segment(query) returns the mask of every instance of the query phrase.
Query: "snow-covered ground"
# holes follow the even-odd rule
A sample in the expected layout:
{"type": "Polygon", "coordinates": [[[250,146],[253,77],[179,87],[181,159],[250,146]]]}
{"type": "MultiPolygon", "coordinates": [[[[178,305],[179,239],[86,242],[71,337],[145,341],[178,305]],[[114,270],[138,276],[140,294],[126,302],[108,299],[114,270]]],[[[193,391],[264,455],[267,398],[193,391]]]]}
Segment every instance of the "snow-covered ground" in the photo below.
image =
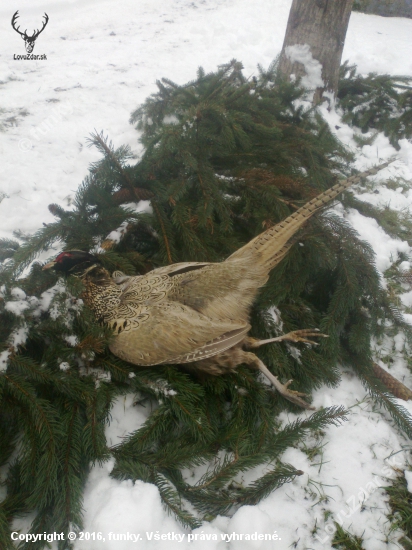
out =
{"type": "MultiPolygon", "coordinates": [[[[155,80],[165,76],[181,84],[194,78],[198,65],[209,71],[233,58],[243,61],[246,76],[255,74],[258,62],[266,68],[281,49],[291,0],[117,0],[67,0],[61,1],[21,0],[0,6],[0,87],[1,91],[0,122],[1,181],[0,186],[0,238],[12,238],[14,229],[30,234],[53,218],[46,206],[53,202],[66,205],[86,174],[89,163],[100,158],[96,150],[87,148],[86,137],[95,129],[109,135],[115,145],[129,144],[138,156],[140,150],[136,132],[128,122],[130,113],[150,94],[156,91],[155,80]],[[21,30],[39,28],[44,11],[50,16],[48,25],[38,39],[33,54],[47,54],[47,60],[29,61],[14,59],[14,55],[25,55],[24,42],[9,24],[15,10],[19,10],[21,30]]],[[[254,507],[242,507],[230,518],[222,516],[192,532],[185,531],[163,508],[156,487],[145,483],[120,482],[109,478],[112,462],[92,469],[85,493],[85,532],[103,534],[105,541],[76,541],[75,550],[124,550],[136,547],[145,550],[187,550],[329,549],[333,538],[334,520],[364,539],[364,550],[395,549],[398,533],[389,533],[387,496],[379,487],[395,476],[394,468],[403,468],[407,463],[407,444],[382,413],[375,411],[357,377],[345,372],[339,389],[322,388],[314,394],[315,407],[343,404],[352,411],[345,425],[326,429],[322,454],[311,461],[303,450],[289,449],[282,458],[306,473],[284,486],[254,507]],[[234,540],[233,534],[248,534],[251,540],[234,540]],[[272,541],[256,540],[259,534],[271,535],[272,541]],[[119,540],[120,534],[128,535],[128,540],[119,540]]],[[[412,75],[412,20],[352,14],[342,58],[358,65],[358,71],[412,75]]],[[[409,245],[385,235],[376,222],[354,211],[342,212],[376,251],[378,268],[384,272],[397,257],[398,252],[410,254],[409,245]]],[[[147,412],[129,396],[116,402],[107,432],[109,444],[115,444],[145,421],[147,412]]],[[[394,190],[381,186],[378,194],[370,193],[360,198],[401,210],[412,205],[412,191],[394,190]]],[[[371,145],[359,150],[356,165],[360,170],[396,153],[382,134],[371,145]]],[[[375,178],[377,182],[389,176],[412,179],[412,144],[403,139],[399,159],[375,178]]],[[[391,372],[412,388],[412,376],[402,357],[403,339],[401,334],[392,342],[384,342],[394,359],[391,372]]],[[[323,112],[341,140],[354,149],[353,130],[340,122],[338,114],[323,112]]],[[[27,530],[27,520],[18,520],[15,529],[27,530]]],[[[405,289],[404,305],[412,305],[411,293],[405,289]]],[[[283,419],[293,421],[293,414],[283,419]]],[[[411,411],[412,404],[404,403],[411,411]]]]}

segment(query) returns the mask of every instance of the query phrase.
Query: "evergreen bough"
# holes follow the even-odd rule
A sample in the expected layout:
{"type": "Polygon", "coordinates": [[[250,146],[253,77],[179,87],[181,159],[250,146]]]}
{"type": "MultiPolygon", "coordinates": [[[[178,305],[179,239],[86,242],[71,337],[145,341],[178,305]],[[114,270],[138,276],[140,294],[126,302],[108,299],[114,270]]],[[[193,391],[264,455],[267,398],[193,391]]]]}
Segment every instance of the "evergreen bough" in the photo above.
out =
{"type": "Polygon", "coordinates": [[[375,73],[370,73],[366,76],[358,74],[356,65],[350,65],[346,62],[341,66],[338,93],[339,106],[343,111],[342,120],[361,129],[363,133],[373,132],[370,138],[358,138],[361,144],[367,144],[372,143],[378,132],[384,132],[393,146],[399,151],[399,139],[412,139],[412,78],[408,76],[379,75],[375,73]]]}
{"type": "MultiPolygon", "coordinates": [[[[109,331],[98,324],[80,299],[82,284],[73,276],[64,282],[32,260],[50,247],[93,250],[106,268],[134,275],[174,261],[220,261],[264,229],[278,222],[341,177],[350,175],[350,154],[334,136],[316,110],[304,108],[302,87],[278,79],[275,64],[252,80],[244,79],[241,64],[234,60],[208,75],[200,68],[196,80],[182,86],[165,79],[158,83],[159,90],[131,115],[145,150],[136,164],[128,147],[115,148],[102,134],[94,133],[89,142],[101,151],[103,159],[92,165],[69,211],[56,204],[48,206],[57,219],[32,236],[0,241],[0,370],[0,457],[7,493],[0,503],[0,540],[4,548],[12,548],[9,529],[12,518],[35,510],[32,532],[80,530],[82,523],[82,491],[90,465],[114,455],[116,463],[111,475],[117,479],[142,480],[156,484],[164,503],[186,527],[194,527],[218,514],[229,514],[242,504],[253,504],[302,473],[279,459],[284,450],[297,444],[307,433],[344,420],[346,411],[336,405],[281,427],[277,419],[279,411],[298,409],[262,382],[256,373],[245,367],[221,377],[206,376],[167,365],[143,370],[122,361],[108,352],[109,331]],[[116,446],[108,449],[104,434],[114,399],[132,391],[140,402],[156,404],[146,423],[116,446]],[[242,472],[270,463],[267,473],[247,486],[234,482],[242,472]],[[208,463],[208,471],[194,484],[187,481],[185,471],[208,463]],[[152,207],[137,213],[134,203],[149,199],[152,207]]],[[[330,336],[316,348],[294,349],[284,344],[267,346],[258,353],[283,381],[293,377],[295,389],[309,392],[324,385],[335,386],[340,379],[338,364],[352,366],[375,398],[386,407],[404,434],[412,435],[412,422],[372,373],[371,337],[381,335],[388,322],[411,334],[380,284],[371,249],[344,220],[330,213],[312,220],[262,290],[252,312],[253,334],[262,338],[304,327],[318,327],[330,336]]],[[[43,542],[22,544],[21,548],[42,549],[43,542]]]]}

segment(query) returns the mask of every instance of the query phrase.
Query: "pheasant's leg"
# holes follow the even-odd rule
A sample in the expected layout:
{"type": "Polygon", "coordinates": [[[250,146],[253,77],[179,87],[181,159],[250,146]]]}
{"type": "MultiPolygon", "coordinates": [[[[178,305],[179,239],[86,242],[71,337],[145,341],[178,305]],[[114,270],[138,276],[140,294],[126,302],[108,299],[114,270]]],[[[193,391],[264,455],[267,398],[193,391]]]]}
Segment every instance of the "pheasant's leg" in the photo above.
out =
{"type": "Polygon", "coordinates": [[[319,344],[308,338],[313,337],[328,337],[328,335],[323,334],[319,332],[319,329],[303,329],[290,332],[284,335],[277,337],[263,340],[259,340],[252,338],[247,338],[245,345],[248,348],[257,348],[265,344],[284,341],[290,341],[295,343],[300,342],[309,343],[315,345],[319,344]]]}
{"type": "Polygon", "coordinates": [[[272,374],[266,366],[255,354],[245,351],[241,361],[251,366],[250,367],[259,369],[268,379],[274,386],[281,395],[293,403],[307,409],[315,410],[316,409],[300,398],[307,394],[287,389],[293,380],[289,380],[286,384],[282,384],[275,375],[272,374]]]}

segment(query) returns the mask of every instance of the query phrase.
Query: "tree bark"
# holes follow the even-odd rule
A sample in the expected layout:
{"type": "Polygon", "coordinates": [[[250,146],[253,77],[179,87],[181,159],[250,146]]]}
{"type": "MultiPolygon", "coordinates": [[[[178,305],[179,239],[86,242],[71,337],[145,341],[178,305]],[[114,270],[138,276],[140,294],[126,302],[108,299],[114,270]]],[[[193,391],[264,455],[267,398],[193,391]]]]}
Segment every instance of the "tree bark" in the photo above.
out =
{"type": "Polygon", "coordinates": [[[279,63],[279,71],[290,79],[302,77],[302,84],[307,87],[315,89],[313,100],[314,105],[321,102],[323,97],[333,100],[332,94],[336,97],[341,59],[352,6],[354,0],[293,0],[279,63]],[[311,52],[313,59],[308,64],[311,52]]]}

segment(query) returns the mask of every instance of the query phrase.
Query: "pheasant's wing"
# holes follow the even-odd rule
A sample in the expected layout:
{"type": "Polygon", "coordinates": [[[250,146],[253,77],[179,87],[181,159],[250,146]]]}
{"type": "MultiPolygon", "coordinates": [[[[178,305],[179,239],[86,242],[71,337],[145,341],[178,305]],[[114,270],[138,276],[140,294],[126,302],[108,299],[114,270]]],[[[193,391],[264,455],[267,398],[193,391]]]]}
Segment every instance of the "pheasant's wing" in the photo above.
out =
{"type": "Polygon", "coordinates": [[[212,264],[204,262],[182,262],[154,269],[148,275],[138,276],[128,276],[119,270],[112,272],[112,277],[115,283],[122,286],[125,291],[130,285],[134,285],[143,279],[149,279],[152,277],[167,275],[170,277],[199,269],[212,264]]]}
{"type": "Polygon", "coordinates": [[[152,274],[156,274],[161,275],[166,274],[171,277],[192,271],[201,269],[212,264],[207,262],[181,262],[157,268],[149,273],[152,274]]]}
{"type": "Polygon", "coordinates": [[[188,307],[176,302],[163,301],[152,305],[138,305],[133,308],[129,303],[125,311],[126,315],[119,315],[114,323],[110,323],[117,334],[110,346],[111,351],[119,357],[134,364],[147,366],[165,363],[187,363],[213,356],[232,347],[241,341],[250,329],[250,325],[246,323],[238,323],[227,320],[213,320],[188,307]]]}
{"type": "Polygon", "coordinates": [[[130,304],[133,305],[154,304],[166,300],[169,292],[175,285],[175,281],[174,276],[197,270],[199,270],[211,264],[204,263],[186,262],[158,268],[142,276],[129,277],[121,276],[117,271],[115,282],[117,282],[122,291],[120,298],[120,304],[126,307],[130,304]]]}

